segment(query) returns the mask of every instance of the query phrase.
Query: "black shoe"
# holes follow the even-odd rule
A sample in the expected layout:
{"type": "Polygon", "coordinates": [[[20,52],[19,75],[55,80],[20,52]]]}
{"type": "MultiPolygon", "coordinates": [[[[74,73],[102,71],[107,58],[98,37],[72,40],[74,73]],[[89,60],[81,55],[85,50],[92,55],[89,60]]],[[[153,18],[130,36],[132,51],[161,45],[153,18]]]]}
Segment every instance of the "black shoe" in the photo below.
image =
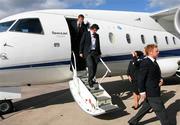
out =
{"type": "Polygon", "coordinates": [[[140,106],[139,104],[137,107],[133,106],[131,107],[135,110],[137,110],[140,106]]]}
{"type": "Polygon", "coordinates": [[[140,125],[137,123],[131,123],[131,121],[128,121],[129,125],[140,125]]]}
{"type": "Polygon", "coordinates": [[[140,125],[138,124],[128,123],[130,124],[128,125],[140,125]]]}
{"type": "Polygon", "coordinates": [[[93,84],[89,83],[89,87],[92,88],[94,87],[93,84]]]}
{"type": "Polygon", "coordinates": [[[96,81],[94,85],[93,85],[96,91],[97,90],[99,89],[99,85],[96,81]]]}

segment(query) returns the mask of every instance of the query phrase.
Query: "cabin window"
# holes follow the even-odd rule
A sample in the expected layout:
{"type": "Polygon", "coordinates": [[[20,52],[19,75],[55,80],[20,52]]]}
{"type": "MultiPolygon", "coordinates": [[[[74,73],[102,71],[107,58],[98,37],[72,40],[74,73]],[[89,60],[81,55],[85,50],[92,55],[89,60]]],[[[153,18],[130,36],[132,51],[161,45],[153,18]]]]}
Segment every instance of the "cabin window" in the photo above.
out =
{"type": "Polygon", "coordinates": [[[141,35],[141,40],[144,45],[145,43],[145,39],[144,35],[141,35]]]}
{"type": "Polygon", "coordinates": [[[115,41],[115,37],[113,33],[111,31],[109,34],[109,41],[112,43],[116,42],[115,41]]]}
{"type": "Polygon", "coordinates": [[[155,43],[158,44],[157,39],[157,37],[155,36],[153,36],[154,40],[155,43]]]}
{"type": "Polygon", "coordinates": [[[169,44],[168,37],[166,35],[165,39],[167,44],[169,44]]]}
{"type": "Polygon", "coordinates": [[[7,21],[9,22],[4,22],[0,23],[0,32],[4,32],[8,30],[14,22],[15,21],[7,21]]]}
{"type": "Polygon", "coordinates": [[[176,44],[176,40],[174,36],[172,39],[173,39],[173,43],[176,44]]]}
{"type": "Polygon", "coordinates": [[[128,34],[126,34],[126,38],[128,43],[130,44],[131,42],[130,35],[128,34]]]}
{"type": "Polygon", "coordinates": [[[28,33],[43,34],[44,34],[40,21],[38,18],[34,18],[30,19],[22,19],[18,20],[15,24],[10,30],[11,31],[19,32],[28,33]]]}

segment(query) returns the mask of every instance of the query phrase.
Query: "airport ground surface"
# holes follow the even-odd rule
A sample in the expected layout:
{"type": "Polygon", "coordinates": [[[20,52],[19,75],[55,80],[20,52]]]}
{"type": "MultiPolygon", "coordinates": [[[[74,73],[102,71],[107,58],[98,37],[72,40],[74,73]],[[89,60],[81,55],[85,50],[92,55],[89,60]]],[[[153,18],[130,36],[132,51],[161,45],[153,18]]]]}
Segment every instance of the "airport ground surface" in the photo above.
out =
{"type": "MultiPolygon", "coordinates": [[[[120,76],[116,77],[105,78],[105,83],[102,84],[107,91],[109,92],[112,97],[114,103],[118,104],[121,110],[115,112],[100,116],[96,117],[91,116],[82,111],[79,107],[74,101],[72,97],[68,86],[68,82],[49,85],[34,86],[28,87],[22,87],[22,92],[23,98],[19,100],[15,100],[14,104],[17,111],[12,113],[4,115],[0,119],[0,125],[128,125],[127,121],[138,111],[134,111],[131,107],[133,103],[132,93],[130,92],[131,84],[126,80],[121,80],[120,76]]],[[[180,125],[180,79],[173,77],[174,78],[169,78],[165,80],[166,85],[162,87],[162,97],[168,112],[169,118],[174,125],[180,125]]],[[[160,125],[160,123],[157,119],[154,113],[148,113],[141,121],[141,125],[160,125]]]]}

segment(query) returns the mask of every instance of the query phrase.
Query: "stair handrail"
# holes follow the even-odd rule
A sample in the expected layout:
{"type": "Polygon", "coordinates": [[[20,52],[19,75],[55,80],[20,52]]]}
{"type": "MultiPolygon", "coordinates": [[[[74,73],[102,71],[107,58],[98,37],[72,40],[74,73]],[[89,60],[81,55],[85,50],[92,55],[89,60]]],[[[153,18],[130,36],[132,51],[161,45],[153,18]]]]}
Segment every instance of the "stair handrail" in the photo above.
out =
{"type": "Polygon", "coordinates": [[[109,72],[110,74],[111,72],[111,71],[104,61],[103,60],[101,57],[100,60],[107,70],[103,77],[100,79],[99,83],[103,83],[102,82],[109,72]]]}
{"type": "MultiPolygon", "coordinates": [[[[103,76],[100,80],[99,84],[100,82],[101,84],[104,79],[108,74],[109,73],[111,73],[111,71],[104,61],[103,60],[101,57],[100,60],[101,62],[107,70],[103,76]]],[[[76,53],[72,52],[74,61],[74,66],[71,61],[71,65],[73,70],[74,75],[73,73],[73,77],[77,77],[77,72],[76,59],[75,54],[76,53]]]]}
{"type": "Polygon", "coordinates": [[[72,51],[74,62],[74,66],[71,61],[71,65],[73,70],[73,77],[77,77],[77,71],[76,60],[75,53],[72,51]]]}

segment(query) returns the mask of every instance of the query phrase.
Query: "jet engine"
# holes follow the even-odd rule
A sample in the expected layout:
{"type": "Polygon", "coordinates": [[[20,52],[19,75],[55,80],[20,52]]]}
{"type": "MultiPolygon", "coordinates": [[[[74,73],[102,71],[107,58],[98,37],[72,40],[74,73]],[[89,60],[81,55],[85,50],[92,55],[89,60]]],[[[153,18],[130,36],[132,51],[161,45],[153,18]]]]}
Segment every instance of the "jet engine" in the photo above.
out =
{"type": "Polygon", "coordinates": [[[178,70],[179,66],[176,59],[173,59],[169,58],[167,59],[160,59],[157,61],[161,70],[162,77],[169,77],[174,75],[175,74],[179,74],[180,77],[180,70],[178,70]]]}

